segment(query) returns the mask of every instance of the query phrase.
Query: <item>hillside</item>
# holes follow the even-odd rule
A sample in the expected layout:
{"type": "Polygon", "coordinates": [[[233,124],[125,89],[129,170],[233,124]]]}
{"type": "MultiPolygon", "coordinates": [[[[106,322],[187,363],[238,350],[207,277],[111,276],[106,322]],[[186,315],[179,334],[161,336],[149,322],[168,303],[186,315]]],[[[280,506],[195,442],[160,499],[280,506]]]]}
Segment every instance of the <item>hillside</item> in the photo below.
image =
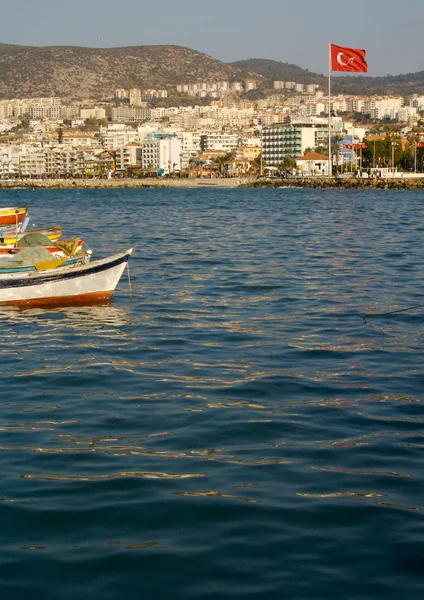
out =
{"type": "MultiPolygon", "coordinates": [[[[278,80],[320,84],[324,90],[327,85],[327,77],[301,68],[293,64],[266,59],[250,59],[226,64],[200,52],[185,47],[165,45],[110,48],[88,48],[67,46],[45,47],[18,46],[0,43],[0,98],[48,96],[53,95],[67,99],[89,98],[103,99],[113,97],[115,89],[136,87],[163,89],[181,83],[238,79],[249,76],[259,76],[267,81],[278,80]]],[[[355,76],[338,76],[333,74],[333,93],[371,94],[376,93],[424,94],[424,71],[402,75],[381,77],[355,76]]]]}
{"type": "MultiPolygon", "coordinates": [[[[417,93],[424,94],[424,70],[416,73],[410,73],[393,76],[373,77],[366,75],[343,76],[332,73],[333,93],[369,94],[386,94],[395,93],[406,95],[417,93]]],[[[238,69],[245,70],[255,73],[269,80],[294,81],[298,83],[317,83],[325,89],[327,85],[328,76],[311,72],[295,65],[267,59],[249,59],[230,63],[230,65],[238,69]]]]}
{"type": "Polygon", "coordinates": [[[304,69],[296,65],[268,59],[249,59],[230,63],[232,67],[245,71],[248,71],[260,75],[268,80],[291,81],[304,84],[315,83],[320,85],[324,85],[327,79],[322,75],[317,74],[304,69]]]}
{"type": "Polygon", "coordinates": [[[0,98],[29,97],[52,95],[65,98],[104,98],[111,97],[117,88],[139,87],[144,88],[165,88],[170,85],[188,82],[225,80],[241,75],[235,67],[221,62],[207,55],[187,48],[176,46],[144,46],[113,48],[51,47],[35,47],[0,44],[0,98]]]}

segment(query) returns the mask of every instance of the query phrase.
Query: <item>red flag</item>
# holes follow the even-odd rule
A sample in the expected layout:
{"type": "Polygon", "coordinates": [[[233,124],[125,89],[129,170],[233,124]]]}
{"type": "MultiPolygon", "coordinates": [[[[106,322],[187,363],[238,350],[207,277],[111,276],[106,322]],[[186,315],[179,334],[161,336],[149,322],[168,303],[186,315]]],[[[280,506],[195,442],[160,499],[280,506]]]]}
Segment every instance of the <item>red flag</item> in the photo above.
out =
{"type": "Polygon", "coordinates": [[[424,142],[416,142],[416,147],[419,148],[424,148],[424,142]]]}
{"type": "Polygon", "coordinates": [[[352,48],[342,47],[331,44],[331,55],[332,71],[350,72],[368,72],[368,65],[366,61],[366,51],[364,50],[352,48]]]}
{"type": "Polygon", "coordinates": [[[343,144],[343,148],[346,149],[353,149],[353,145],[351,144],[343,144]]]}
{"type": "Polygon", "coordinates": [[[352,146],[356,149],[367,149],[368,147],[369,146],[365,143],[356,143],[352,146]]]}

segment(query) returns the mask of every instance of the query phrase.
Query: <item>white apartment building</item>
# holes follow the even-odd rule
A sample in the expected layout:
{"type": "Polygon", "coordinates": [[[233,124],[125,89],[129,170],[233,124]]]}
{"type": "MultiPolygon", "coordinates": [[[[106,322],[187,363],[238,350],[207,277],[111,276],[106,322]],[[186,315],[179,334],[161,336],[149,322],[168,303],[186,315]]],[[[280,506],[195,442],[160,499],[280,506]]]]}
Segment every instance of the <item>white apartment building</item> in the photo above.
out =
{"type": "Polygon", "coordinates": [[[92,108],[90,108],[80,109],[80,118],[83,119],[93,118],[100,119],[104,119],[106,116],[106,112],[104,108],[100,108],[96,106],[92,108]]]}
{"type": "Polygon", "coordinates": [[[257,89],[258,85],[258,84],[257,80],[253,79],[246,79],[244,83],[245,85],[245,91],[248,91],[257,89]]]}
{"type": "Polygon", "coordinates": [[[240,144],[240,136],[236,134],[224,132],[209,132],[200,136],[200,145],[202,151],[215,150],[221,150],[227,152],[231,152],[232,149],[238,147],[240,144]]]}
{"type": "Polygon", "coordinates": [[[100,147],[100,141],[98,137],[94,136],[85,135],[81,136],[73,135],[68,135],[64,134],[62,138],[62,142],[63,146],[70,147],[100,147]]]}
{"type": "Polygon", "coordinates": [[[309,117],[312,116],[318,116],[322,113],[328,113],[328,103],[320,102],[311,102],[300,105],[299,112],[301,116],[309,117]]]}
{"type": "Polygon", "coordinates": [[[135,122],[147,120],[150,120],[152,112],[151,109],[141,106],[133,106],[123,105],[112,109],[112,120],[116,122],[135,122]]]}
{"type": "Polygon", "coordinates": [[[34,176],[40,176],[46,174],[45,165],[45,157],[44,153],[32,153],[30,154],[23,154],[19,155],[19,165],[18,170],[19,174],[23,177],[34,176]]]}
{"type": "Polygon", "coordinates": [[[410,105],[413,107],[420,109],[424,108],[424,96],[416,96],[411,100],[410,105]]]}
{"type": "Polygon", "coordinates": [[[9,102],[0,102],[0,119],[8,119],[13,117],[13,107],[11,103],[9,102]]]}
{"type": "Polygon", "coordinates": [[[101,131],[100,137],[102,143],[105,148],[112,149],[117,149],[121,147],[126,146],[133,143],[139,143],[139,136],[138,132],[130,127],[125,127],[124,129],[116,130],[107,128],[107,129],[101,131]]]}
{"type": "Polygon", "coordinates": [[[305,92],[308,94],[315,94],[317,91],[319,87],[317,84],[306,84],[305,87],[305,92]]]}
{"type": "Polygon", "coordinates": [[[142,94],[141,89],[137,88],[133,88],[129,90],[129,104],[132,106],[140,106],[142,103],[142,94]]]}
{"type": "Polygon", "coordinates": [[[120,88],[115,91],[115,97],[122,100],[130,98],[129,97],[129,90],[120,88]]]}
{"type": "Polygon", "coordinates": [[[417,109],[418,108],[414,107],[407,106],[400,109],[400,110],[396,112],[396,120],[400,122],[407,122],[411,120],[412,119],[413,120],[417,118],[417,109]]]}
{"type": "Polygon", "coordinates": [[[196,153],[201,150],[201,133],[192,131],[180,131],[177,135],[180,140],[181,144],[181,149],[183,152],[196,153]]]}
{"type": "Polygon", "coordinates": [[[200,118],[196,115],[192,113],[185,112],[181,112],[181,113],[170,116],[170,123],[175,126],[185,130],[191,130],[195,131],[200,129],[200,118]]]}
{"type": "Polygon", "coordinates": [[[143,99],[160,98],[167,98],[168,94],[167,90],[161,90],[149,89],[144,91],[143,91],[142,95],[143,99]]]}
{"type": "Polygon", "coordinates": [[[34,104],[29,107],[29,115],[31,119],[57,119],[61,118],[62,112],[62,107],[59,105],[37,104],[34,104]]]}
{"type": "Polygon", "coordinates": [[[278,167],[283,161],[286,156],[294,158],[304,155],[307,148],[314,148],[321,144],[325,143],[328,138],[328,125],[317,119],[314,121],[310,120],[306,122],[293,123],[273,126],[262,130],[262,146],[263,158],[267,165],[273,167],[278,167]]]}
{"type": "Polygon", "coordinates": [[[142,147],[141,162],[143,170],[150,171],[155,171],[159,174],[166,175],[175,172],[179,172],[182,167],[182,162],[181,141],[176,137],[160,137],[162,138],[153,139],[143,142],[142,147]]]}
{"type": "Polygon", "coordinates": [[[363,97],[354,97],[352,98],[348,98],[346,103],[346,107],[348,112],[356,112],[365,113],[364,107],[367,100],[367,98],[363,97]]]}
{"type": "Polygon", "coordinates": [[[141,159],[142,153],[142,146],[136,143],[132,143],[121,147],[117,149],[115,158],[116,166],[116,170],[120,171],[124,171],[130,168],[135,167],[140,167],[142,163],[141,159]]]}

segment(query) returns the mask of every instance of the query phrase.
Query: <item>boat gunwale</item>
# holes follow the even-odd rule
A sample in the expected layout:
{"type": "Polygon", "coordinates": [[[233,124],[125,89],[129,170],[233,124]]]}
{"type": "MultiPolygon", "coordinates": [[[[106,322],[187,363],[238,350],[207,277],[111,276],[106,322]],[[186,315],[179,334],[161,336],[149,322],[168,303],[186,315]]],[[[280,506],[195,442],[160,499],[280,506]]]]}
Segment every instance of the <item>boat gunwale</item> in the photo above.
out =
{"type": "Polygon", "coordinates": [[[133,251],[132,247],[125,252],[113,255],[106,258],[88,262],[84,265],[79,264],[57,267],[56,269],[39,271],[32,271],[13,273],[0,273],[0,291],[15,288],[41,285],[47,283],[51,283],[63,281],[70,279],[81,278],[108,270],[128,261],[133,251]]]}

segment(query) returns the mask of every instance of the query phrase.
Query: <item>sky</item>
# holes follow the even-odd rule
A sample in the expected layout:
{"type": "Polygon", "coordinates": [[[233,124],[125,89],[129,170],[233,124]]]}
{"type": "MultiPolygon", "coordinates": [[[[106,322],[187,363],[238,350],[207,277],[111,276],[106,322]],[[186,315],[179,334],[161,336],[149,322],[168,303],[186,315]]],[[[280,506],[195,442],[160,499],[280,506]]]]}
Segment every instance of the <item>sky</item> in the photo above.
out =
{"type": "Polygon", "coordinates": [[[291,63],[318,73],[328,73],[328,40],[338,45],[366,49],[370,75],[393,75],[424,70],[424,53],[422,49],[422,33],[424,25],[424,0],[408,0],[404,4],[398,0],[319,0],[185,0],[161,0],[157,2],[144,2],[140,0],[73,0],[69,2],[54,0],[23,0],[13,3],[0,0],[0,42],[19,45],[42,46],[68,45],[90,47],[115,47],[156,44],[185,46],[204,53],[224,62],[230,62],[251,58],[265,58],[291,63]]]}

